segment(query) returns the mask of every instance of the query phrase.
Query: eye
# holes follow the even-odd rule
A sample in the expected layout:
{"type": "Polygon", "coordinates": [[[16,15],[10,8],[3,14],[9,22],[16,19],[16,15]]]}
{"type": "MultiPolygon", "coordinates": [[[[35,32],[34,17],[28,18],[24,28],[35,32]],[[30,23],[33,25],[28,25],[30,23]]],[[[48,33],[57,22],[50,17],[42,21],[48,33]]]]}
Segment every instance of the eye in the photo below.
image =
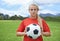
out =
{"type": "Polygon", "coordinates": [[[32,11],[33,11],[33,9],[29,9],[32,11]]]}
{"type": "Polygon", "coordinates": [[[30,11],[34,11],[32,10],[36,11],[38,9],[30,9],[30,11]]]}

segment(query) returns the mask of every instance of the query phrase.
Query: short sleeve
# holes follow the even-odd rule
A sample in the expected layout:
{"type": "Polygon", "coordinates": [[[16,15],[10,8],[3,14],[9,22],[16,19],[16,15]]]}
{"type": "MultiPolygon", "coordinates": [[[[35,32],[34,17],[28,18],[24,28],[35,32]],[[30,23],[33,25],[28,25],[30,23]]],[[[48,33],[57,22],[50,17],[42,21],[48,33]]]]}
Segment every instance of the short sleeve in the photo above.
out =
{"type": "Polygon", "coordinates": [[[24,23],[24,21],[22,21],[19,26],[17,30],[17,32],[23,32],[25,28],[24,23]]]}
{"type": "Polygon", "coordinates": [[[43,27],[43,31],[46,32],[50,32],[50,29],[48,25],[45,20],[42,20],[43,27]]]}

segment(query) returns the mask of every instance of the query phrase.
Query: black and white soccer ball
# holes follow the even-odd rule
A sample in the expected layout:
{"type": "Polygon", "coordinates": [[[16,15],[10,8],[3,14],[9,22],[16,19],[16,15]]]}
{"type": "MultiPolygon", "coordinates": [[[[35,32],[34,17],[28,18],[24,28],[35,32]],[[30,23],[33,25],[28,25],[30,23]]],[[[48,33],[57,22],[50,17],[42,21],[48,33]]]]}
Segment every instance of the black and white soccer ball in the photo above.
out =
{"type": "Polygon", "coordinates": [[[26,27],[26,32],[27,36],[33,39],[37,39],[41,34],[41,30],[39,25],[37,24],[31,24],[26,27]]]}

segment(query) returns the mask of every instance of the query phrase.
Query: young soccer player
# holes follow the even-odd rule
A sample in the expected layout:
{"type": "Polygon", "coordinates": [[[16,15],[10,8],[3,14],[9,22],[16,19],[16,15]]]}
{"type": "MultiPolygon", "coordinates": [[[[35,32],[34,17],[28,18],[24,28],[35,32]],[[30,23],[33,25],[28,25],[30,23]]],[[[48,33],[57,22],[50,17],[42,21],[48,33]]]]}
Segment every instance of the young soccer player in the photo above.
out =
{"type": "Polygon", "coordinates": [[[23,20],[19,26],[17,30],[17,34],[16,32],[17,36],[24,36],[24,37],[23,41],[43,41],[42,35],[43,36],[47,36],[45,37],[50,36],[51,36],[51,33],[49,27],[45,21],[45,20],[38,16],[39,7],[35,4],[31,4],[29,7],[29,9],[30,17],[23,20]],[[41,34],[43,34],[36,39],[33,39],[27,36],[27,35],[25,30],[27,25],[28,27],[29,24],[33,24],[31,23],[39,24],[39,25],[41,28],[41,34]]]}

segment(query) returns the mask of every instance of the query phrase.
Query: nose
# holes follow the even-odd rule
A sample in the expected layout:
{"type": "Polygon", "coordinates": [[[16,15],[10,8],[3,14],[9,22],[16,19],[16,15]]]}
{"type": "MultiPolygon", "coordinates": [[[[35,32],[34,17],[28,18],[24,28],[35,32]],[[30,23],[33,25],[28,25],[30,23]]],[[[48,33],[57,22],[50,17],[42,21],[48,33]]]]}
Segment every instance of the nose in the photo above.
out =
{"type": "Polygon", "coordinates": [[[31,11],[34,12],[35,12],[35,10],[31,11]]]}

